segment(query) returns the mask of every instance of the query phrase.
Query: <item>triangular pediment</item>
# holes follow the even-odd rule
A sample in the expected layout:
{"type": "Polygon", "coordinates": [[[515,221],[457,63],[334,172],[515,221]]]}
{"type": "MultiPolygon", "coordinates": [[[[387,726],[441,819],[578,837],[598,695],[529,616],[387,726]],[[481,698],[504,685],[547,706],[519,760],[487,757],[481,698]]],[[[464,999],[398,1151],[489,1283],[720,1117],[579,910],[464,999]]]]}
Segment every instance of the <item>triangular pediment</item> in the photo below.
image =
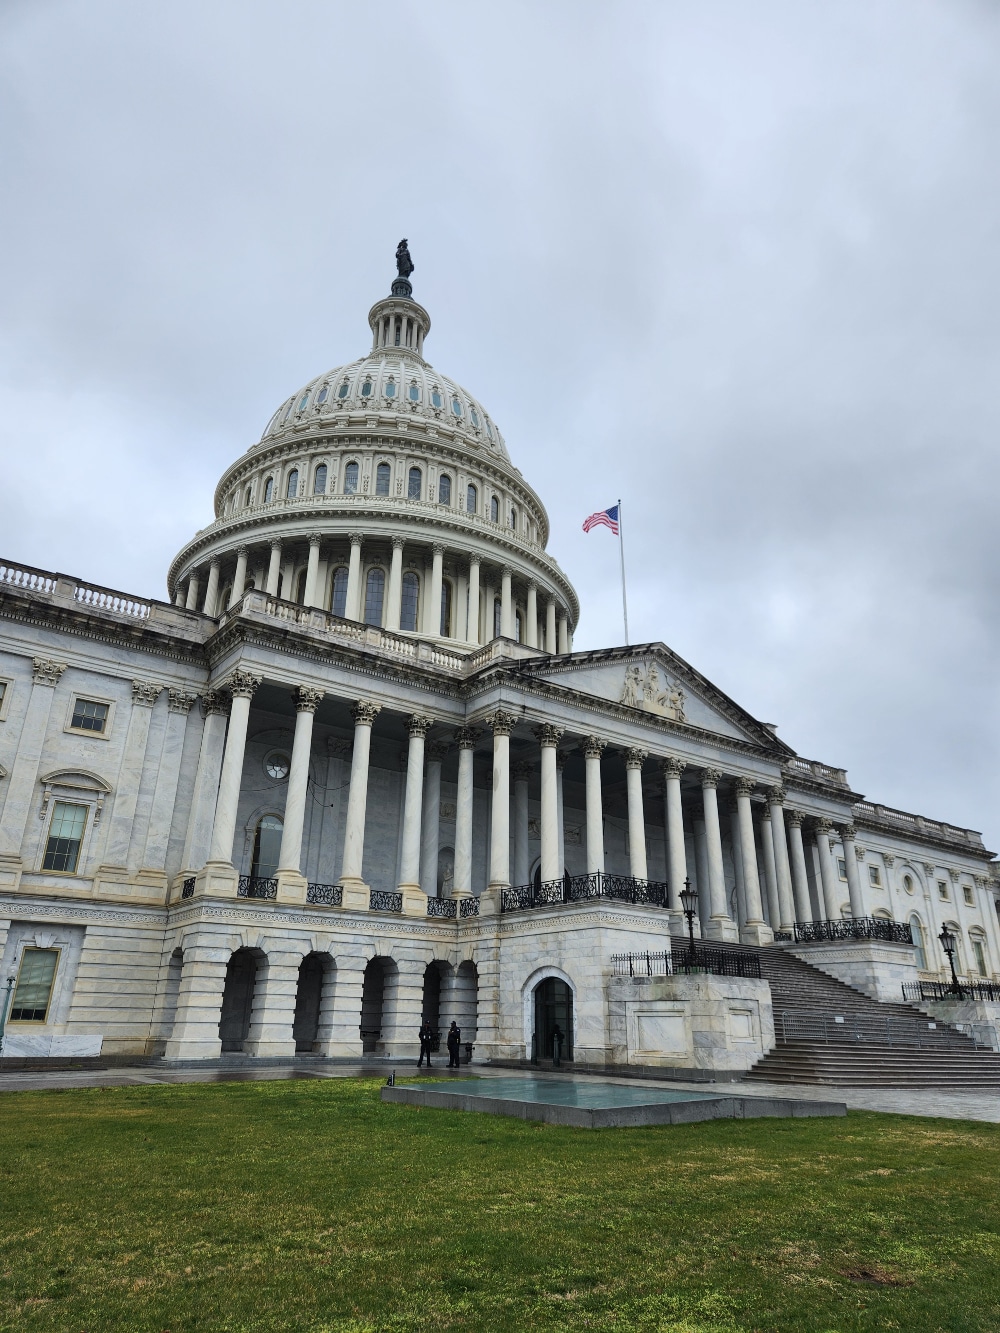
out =
{"type": "Polygon", "coordinates": [[[600,699],[618,706],[736,740],[785,749],[773,733],[662,644],[653,644],[640,647],[564,655],[554,661],[538,660],[526,665],[531,675],[581,695],[600,699]]]}

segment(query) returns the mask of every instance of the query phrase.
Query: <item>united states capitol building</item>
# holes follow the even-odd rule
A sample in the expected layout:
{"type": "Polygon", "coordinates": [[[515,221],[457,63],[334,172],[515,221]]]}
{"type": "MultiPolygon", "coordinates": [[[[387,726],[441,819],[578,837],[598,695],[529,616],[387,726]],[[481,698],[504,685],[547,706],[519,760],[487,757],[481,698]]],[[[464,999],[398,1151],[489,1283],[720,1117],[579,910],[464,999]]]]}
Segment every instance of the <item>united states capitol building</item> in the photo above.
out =
{"type": "Polygon", "coordinates": [[[767,985],[747,966],[672,977],[665,957],[688,932],[680,893],[696,894],[693,933],[715,957],[799,956],[879,1003],[900,999],[900,982],[949,980],[938,934],[950,926],[960,978],[990,982],[1000,977],[995,865],[979,833],[875,804],[851,789],[846,771],[803,756],[662,643],[573,651],[580,599],[549,547],[549,517],[488,408],[426,360],[431,316],[413,297],[406,246],[390,294],[370,308],[368,352],[296,389],[217,483],[213,519],[175,555],[159,602],[7,561],[0,570],[0,988],[12,979],[4,1056],[252,1057],[414,1055],[422,1016],[443,1030],[454,1018],[475,1061],[547,1058],[558,1025],[565,1058],[582,1063],[746,1068],[775,1045],[777,1021],[767,985]]]}

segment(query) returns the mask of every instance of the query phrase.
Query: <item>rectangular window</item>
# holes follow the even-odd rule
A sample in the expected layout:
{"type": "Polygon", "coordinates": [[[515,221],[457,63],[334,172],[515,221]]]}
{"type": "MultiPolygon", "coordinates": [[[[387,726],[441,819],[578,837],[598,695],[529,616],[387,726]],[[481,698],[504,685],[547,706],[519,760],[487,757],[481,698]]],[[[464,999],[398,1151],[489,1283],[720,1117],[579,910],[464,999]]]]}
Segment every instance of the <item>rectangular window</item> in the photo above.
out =
{"type": "Polygon", "coordinates": [[[43,870],[72,874],[76,872],[87,812],[86,806],[57,801],[54,806],[43,865],[43,870]]]}
{"type": "Polygon", "coordinates": [[[871,886],[876,887],[881,887],[881,883],[880,868],[871,864],[869,867],[869,878],[871,886]]]}
{"type": "Polygon", "coordinates": [[[982,940],[973,939],[973,947],[978,974],[984,978],[988,975],[986,959],[984,946],[982,940]]]}
{"type": "Polygon", "coordinates": [[[71,729],[100,733],[105,732],[109,711],[109,705],[89,700],[79,698],[75,700],[71,724],[71,729]]]}
{"type": "Polygon", "coordinates": [[[10,1016],[12,1021],[45,1022],[49,1005],[59,951],[55,949],[26,948],[22,955],[10,1016]]]}
{"type": "Polygon", "coordinates": [[[938,881],[937,886],[940,900],[947,901],[949,896],[948,891],[948,886],[946,881],[938,881]]]}
{"type": "Polygon", "coordinates": [[[964,900],[966,905],[973,906],[974,904],[974,896],[972,887],[964,884],[963,889],[964,900]]]}
{"type": "Polygon", "coordinates": [[[4,681],[0,681],[0,717],[3,713],[3,703],[6,695],[7,687],[7,683],[4,681]]]}
{"type": "Polygon", "coordinates": [[[842,858],[838,858],[838,866],[839,878],[846,881],[847,877],[846,870],[846,861],[842,858]]]}

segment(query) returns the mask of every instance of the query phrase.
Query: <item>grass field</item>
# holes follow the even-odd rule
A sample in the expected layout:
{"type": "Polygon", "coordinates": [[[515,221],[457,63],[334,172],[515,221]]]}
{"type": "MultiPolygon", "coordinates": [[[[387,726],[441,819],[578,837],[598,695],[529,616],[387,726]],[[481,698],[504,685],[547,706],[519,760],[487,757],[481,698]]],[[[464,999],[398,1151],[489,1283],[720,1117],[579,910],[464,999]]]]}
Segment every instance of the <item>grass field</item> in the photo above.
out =
{"type": "Polygon", "coordinates": [[[579,1329],[706,1333],[884,1330],[997,1333],[1000,1323],[1000,1126],[855,1113],[845,1119],[731,1121],[633,1130],[586,1131],[380,1103],[376,1081],[320,1080],[7,1094],[0,1096],[0,1330],[180,1333],[184,1330],[498,1330],[579,1329]]]}

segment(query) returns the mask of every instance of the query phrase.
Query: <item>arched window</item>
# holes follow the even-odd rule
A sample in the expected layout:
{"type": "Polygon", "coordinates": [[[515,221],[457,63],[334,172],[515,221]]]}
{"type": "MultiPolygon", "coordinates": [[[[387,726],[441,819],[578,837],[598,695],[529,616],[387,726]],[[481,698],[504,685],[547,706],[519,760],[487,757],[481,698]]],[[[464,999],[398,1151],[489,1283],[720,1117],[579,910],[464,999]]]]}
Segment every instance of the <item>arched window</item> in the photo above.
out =
{"type": "Polygon", "coordinates": [[[447,505],[451,505],[452,487],[451,477],[447,474],[443,474],[439,477],[438,488],[438,499],[441,504],[447,505]]]}
{"type": "Polygon", "coordinates": [[[364,619],[367,624],[381,627],[384,598],[385,578],[384,570],[374,568],[369,571],[366,584],[365,613],[364,619]]]}
{"type": "Polygon", "coordinates": [[[388,463],[383,462],[378,464],[376,470],[376,486],[375,491],[376,495],[388,496],[390,492],[391,469],[388,463]]]}
{"type": "Polygon", "coordinates": [[[477,429],[479,429],[480,423],[477,411],[475,407],[470,407],[470,415],[473,426],[477,429]]]}
{"type": "Polygon", "coordinates": [[[408,393],[410,401],[414,403],[419,402],[420,396],[420,390],[416,382],[412,381],[409,387],[408,393]]]}
{"type": "Polygon", "coordinates": [[[975,970],[981,978],[986,978],[989,974],[985,938],[979,934],[970,934],[970,942],[972,947],[975,970]]]}
{"type": "Polygon", "coordinates": [[[341,401],[346,398],[349,392],[349,382],[345,379],[338,388],[338,397],[341,401]]]}
{"type": "MultiPolygon", "coordinates": [[[[394,399],[396,395],[396,384],[391,378],[386,384],[384,388],[385,397],[390,400],[394,399]]],[[[397,335],[397,344],[398,342],[398,333],[397,335]]]]}
{"type": "Polygon", "coordinates": [[[421,499],[422,476],[422,472],[420,468],[416,467],[411,467],[408,476],[408,498],[415,499],[421,499]]]}
{"type": "Polygon", "coordinates": [[[516,642],[521,643],[523,640],[523,618],[519,609],[515,614],[515,638],[516,642]]]}
{"type": "Polygon", "coordinates": [[[307,579],[307,569],[301,569],[297,575],[296,584],[295,601],[300,604],[304,604],[306,583],[307,579]]]}
{"type": "Polygon", "coordinates": [[[327,486],[328,470],[326,463],[319,465],[316,469],[314,476],[314,494],[324,494],[327,486]]]}
{"type": "Polygon", "coordinates": [[[433,408],[437,410],[441,409],[443,403],[443,399],[439,389],[435,386],[432,390],[431,395],[431,400],[433,408]]]}
{"type": "Polygon", "coordinates": [[[301,413],[305,408],[308,403],[309,397],[309,391],[307,390],[302,396],[298,408],[298,412],[301,413]]]}
{"type": "Polygon", "coordinates": [[[282,423],[288,420],[290,414],[294,405],[294,399],[289,402],[289,403],[286,407],[285,412],[282,418],[282,423]]]}
{"type": "Polygon", "coordinates": [[[457,397],[453,395],[451,407],[456,418],[460,418],[463,414],[463,411],[461,403],[457,397]]]}
{"type": "Polygon", "coordinates": [[[251,503],[252,495],[252,489],[248,486],[246,489],[244,503],[244,507],[249,507],[251,503]]]}
{"type": "Polygon", "coordinates": [[[490,504],[490,509],[491,519],[494,523],[498,523],[500,514],[498,497],[492,496],[490,504]]]}
{"type": "Polygon", "coordinates": [[[445,579],[442,583],[441,596],[440,625],[440,633],[442,637],[451,637],[452,599],[452,584],[445,579]]]}
{"type": "Polygon", "coordinates": [[[494,598],[493,629],[493,638],[500,637],[502,628],[502,604],[500,598],[494,598]]]}
{"type": "Polygon", "coordinates": [[[252,877],[272,878],[276,875],[279,861],[283,824],[282,819],[275,815],[266,815],[258,823],[255,834],[252,861],[250,873],[252,877]]]}
{"type": "Polygon", "coordinates": [[[478,500],[478,496],[477,487],[470,483],[467,488],[466,505],[467,512],[473,513],[477,512],[478,500]]]}
{"type": "Polygon", "coordinates": [[[289,474],[286,489],[286,498],[295,498],[298,493],[298,488],[299,474],[297,469],[293,469],[289,474]]]}
{"type": "Polygon", "coordinates": [[[317,404],[323,404],[327,399],[329,391],[329,386],[325,383],[321,388],[317,398],[317,404]]]}
{"type": "Polygon", "coordinates": [[[359,471],[359,464],[355,461],[351,461],[346,465],[345,472],[344,491],[348,494],[352,494],[357,493],[358,489],[359,471]]]}
{"type": "Polygon", "coordinates": [[[417,574],[408,571],[402,577],[400,624],[401,630],[413,632],[417,630],[418,622],[419,582],[417,574]]]}
{"type": "Polygon", "coordinates": [[[370,397],[372,392],[372,382],[366,378],[361,387],[361,395],[364,399],[370,397]]]}
{"type": "MultiPolygon", "coordinates": [[[[961,927],[955,921],[945,923],[946,928],[955,937],[955,946],[954,961],[957,972],[961,973],[965,972],[965,968],[963,952],[963,939],[961,927]]],[[[942,951],[942,965],[947,966],[947,957],[942,951]]]]}
{"type": "Polygon", "coordinates": [[[268,477],[265,483],[264,496],[264,503],[268,503],[272,501],[274,488],[274,481],[273,477],[268,477]]]}
{"type": "Polygon", "coordinates": [[[332,583],[331,612],[335,615],[343,618],[346,614],[346,603],[349,568],[342,566],[335,570],[332,583]]]}
{"type": "Polygon", "coordinates": [[[517,529],[517,519],[518,517],[516,508],[512,506],[510,513],[510,526],[516,533],[517,529]]]}

